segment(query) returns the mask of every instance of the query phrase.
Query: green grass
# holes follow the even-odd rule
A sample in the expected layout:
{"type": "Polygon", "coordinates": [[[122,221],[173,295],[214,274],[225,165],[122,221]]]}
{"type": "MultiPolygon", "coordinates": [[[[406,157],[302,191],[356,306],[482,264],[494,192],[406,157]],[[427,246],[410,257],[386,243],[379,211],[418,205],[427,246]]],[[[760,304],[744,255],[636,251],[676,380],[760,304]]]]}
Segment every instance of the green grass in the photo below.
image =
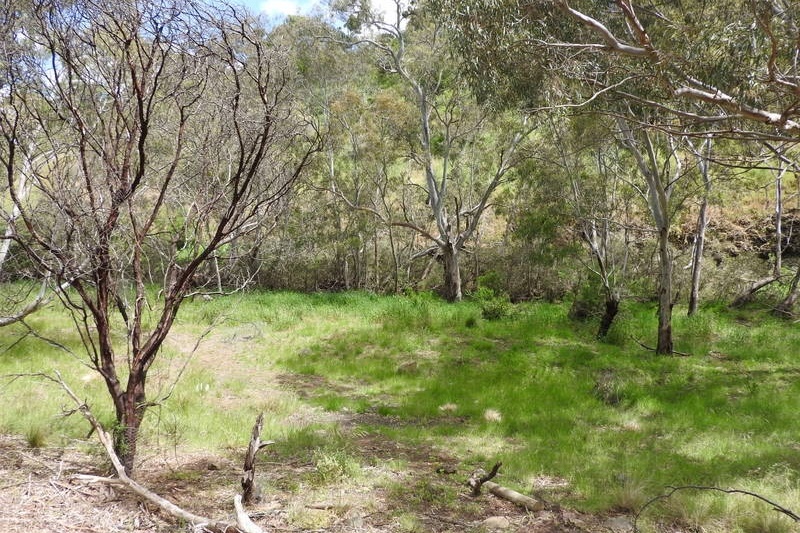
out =
{"type": "MultiPolygon", "coordinates": [[[[216,324],[166,402],[149,413],[144,432],[147,442],[164,447],[222,450],[243,445],[257,412],[266,412],[264,438],[276,440],[275,454],[299,457],[315,466],[311,484],[335,483],[371,461],[345,442],[348,438],[313,420],[298,421],[296,415],[312,406],[329,411],[370,414],[363,430],[416,446],[445,450],[466,465],[487,465],[502,460],[501,482],[527,493],[536,477],[547,476],[570,483],[544,496],[586,511],[634,510],[673,485],[710,485],[751,490],[800,511],[800,456],[797,451],[800,392],[800,332],[794,324],[754,311],[731,311],[712,305],[689,318],[676,306],[674,326],[676,349],[691,354],[687,357],[658,357],[636,343],[654,344],[655,308],[644,304],[626,304],[606,340],[594,340],[595,324],[569,321],[569,304],[527,303],[489,321],[482,301],[447,304],[428,294],[384,298],[362,293],[327,294],[257,293],[186,303],[174,331],[184,339],[196,339],[209,325],[216,324]],[[276,383],[263,383],[284,374],[291,383],[275,392],[276,383]],[[374,415],[387,415],[387,424],[374,415]],[[291,391],[300,387],[302,398],[291,391]]],[[[53,445],[84,436],[89,428],[76,417],[60,418],[63,395],[53,387],[28,377],[4,381],[0,393],[5,404],[17,407],[0,412],[0,430],[25,436],[32,446],[53,445]]],[[[660,519],[717,531],[786,531],[787,522],[763,504],[738,497],[702,492],[677,495],[647,510],[642,527],[660,519]]],[[[0,354],[0,375],[60,370],[106,421],[112,416],[101,382],[72,357],[29,336],[0,354]]],[[[31,319],[31,326],[80,352],[66,314],[53,306],[31,319]]],[[[166,391],[188,354],[179,344],[168,344],[153,371],[151,395],[166,391]]],[[[0,330],[0,344],[9,347],[22,330],[0,330]]]]}

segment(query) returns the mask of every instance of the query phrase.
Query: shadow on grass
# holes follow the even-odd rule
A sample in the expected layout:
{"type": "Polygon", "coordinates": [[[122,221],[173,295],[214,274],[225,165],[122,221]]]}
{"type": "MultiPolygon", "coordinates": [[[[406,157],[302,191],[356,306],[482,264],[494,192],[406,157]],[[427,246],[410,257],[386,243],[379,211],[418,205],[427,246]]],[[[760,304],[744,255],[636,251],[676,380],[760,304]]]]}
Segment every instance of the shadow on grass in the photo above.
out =
{"type": "MultiPolygon", "coordinates": [[[[665,486],[685,483],[731,485],[758,481],[765,472],[777,468],[790,472],[800,465],[796,450],[796,407],[800,389],[795,378],[800,372],[785,349],[787,335],[792,336],[791,346],[800,344],[789,325],[770,321],[743,334],[733,316],[715,315],[694,326],[686,343],[702,351],[690,357],[658,357],[629,342],[622,345],[595,342],[594,327],[576,324],[566,318],[567,305],[537,304],[521,307],[515,316],[495,322],[478,319],[480,310],[468,302],[450,306],[428,299],[388,301],[370,326],[343,331],[312,346],[307,352],[284,362],[291,371],[323,375],[334,383],[349,383],[349,393],[319,389],[317,401],[330,410],[352,410],[410,420],[410,425],[372,423],[372,428],[408,442],[433,441],[474,465],[502,459],[508,483],[526,491],[533,476],[552,476],[568,480],[572,486],[568,503],[593,511],[619,506],[620,492],[633,481],[656,494],[665,486]],[[725,357],[708,355],[713,348],[725,353],[725,357]],[[747,342],[758,342],[756,350],[748,350],[747,342]]],[[[654,321],[653,310],[643,306],[628,311],[629,332],[654,321]]]]}

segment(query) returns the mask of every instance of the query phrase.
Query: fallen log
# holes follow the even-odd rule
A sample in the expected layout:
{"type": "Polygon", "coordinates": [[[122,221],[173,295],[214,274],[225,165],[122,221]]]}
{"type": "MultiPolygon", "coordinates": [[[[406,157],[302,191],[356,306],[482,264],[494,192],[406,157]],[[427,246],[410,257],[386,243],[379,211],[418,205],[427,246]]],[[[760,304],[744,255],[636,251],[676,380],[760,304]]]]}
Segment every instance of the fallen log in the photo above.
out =
{"type": "Polygon", "coordinates": [[[518,492],[490,481],[486,481],[483,485],[491,494],[511,502],[529,511],[534,512],[542,511],[545,507],[544,502],[524,495],[518,492]]]}

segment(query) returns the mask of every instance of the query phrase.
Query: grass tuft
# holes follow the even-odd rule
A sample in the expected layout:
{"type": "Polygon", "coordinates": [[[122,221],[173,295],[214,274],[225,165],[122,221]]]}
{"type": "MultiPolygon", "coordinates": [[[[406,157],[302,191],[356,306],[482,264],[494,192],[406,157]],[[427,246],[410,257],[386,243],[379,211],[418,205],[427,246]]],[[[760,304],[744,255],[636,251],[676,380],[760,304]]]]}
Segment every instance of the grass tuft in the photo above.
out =
{"type": "Polygon", "coordinates": [[[42,448],[46,445],[47,437],[47,429],[43,424],[36,422],[32,422],[28,427],[25,433],[25,441],[30,448],[42,448]]]}

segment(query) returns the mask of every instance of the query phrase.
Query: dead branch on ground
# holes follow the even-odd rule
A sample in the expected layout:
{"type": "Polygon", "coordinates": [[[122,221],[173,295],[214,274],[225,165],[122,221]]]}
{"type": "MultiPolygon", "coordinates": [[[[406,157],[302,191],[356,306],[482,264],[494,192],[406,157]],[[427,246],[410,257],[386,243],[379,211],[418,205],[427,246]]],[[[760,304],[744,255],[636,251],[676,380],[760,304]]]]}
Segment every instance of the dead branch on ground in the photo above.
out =
{"type": "Polygon", "coordinates": [[[475,497],[479,496],[484,486],[489,492],[497,497],[507,500],[529,511],[533,512],[542,511],[545,507],[544,502],[524,495],[518,492],[490,481],[490,480],[496,476],[502,464],[498,462],[493,467],[491,471],[487,474],[483,470],[479,470],[473,473],[469,479],[467,484],[471,489],[471,495],[475,497]]]}
{"type": "MultiPolygon", "coordinates": [[[[631,337],[638,345],[644,349],[649,351],[656,352],[656,349],[643,343],[639,340],[635,338],[631,337]]],[[[674,355],[684,357],[690,357],[691,355],[690,353],[682,352],[676,350],[672,350],[670,355],[674,355]]]]}
{"type": "Polygon", "coordinates": [[[261,442],[260,437],[263,426],[263,413],[260,413],[252,430],[251,437],[245,459],[241,481],[242,491],[242,499],[244,504],[248,504],[259,501],[261,497],[260,489],[255,482],[255,457],[258,451],[267,446],[274,443],[274,441],[261,442]]]}
{"type": "Polygon", "coordinates": [[[634,517],[633,526],[634,533],[639,533],[638,520],[648,507],[656,503],[670,498],[676,493],[680,491],[691,490],[718,492],[726,494],[739,494],[752,497],[768,504],[776,511],[787,516],[796,522],[800,522],[800,516],[791,510],[754,492],[741,489],[727,489],[711,486],[688,485],[684,486],[667,486],[669,490],[665,493],[655,497],[644,504],[634,517]]]}
{"type": "Polygon", "coordinates": [[[79,475],[73,477],[86,482],[96,482],[124,488],[143,500],[155,505],[161,510],[171,517],[191,524],[195,532],[212,533],[264,533],[262,529],[252,521],[243,509],[240,495],[236,495],[234,499],[234,505],[236,512],[236,524],[215,521],[209,518],[194,514],[181,508],[146,488],[127,476],[125,469],[114,450],[112,437],[101,425],[85,402],[81,401],[63,379],[59,373],[55,371],[55,376],[40,373],[39,376],[57,383],[76,404],[76,409],[92,426],[114,467],[117,477],[110,477],[79,475]]]}

